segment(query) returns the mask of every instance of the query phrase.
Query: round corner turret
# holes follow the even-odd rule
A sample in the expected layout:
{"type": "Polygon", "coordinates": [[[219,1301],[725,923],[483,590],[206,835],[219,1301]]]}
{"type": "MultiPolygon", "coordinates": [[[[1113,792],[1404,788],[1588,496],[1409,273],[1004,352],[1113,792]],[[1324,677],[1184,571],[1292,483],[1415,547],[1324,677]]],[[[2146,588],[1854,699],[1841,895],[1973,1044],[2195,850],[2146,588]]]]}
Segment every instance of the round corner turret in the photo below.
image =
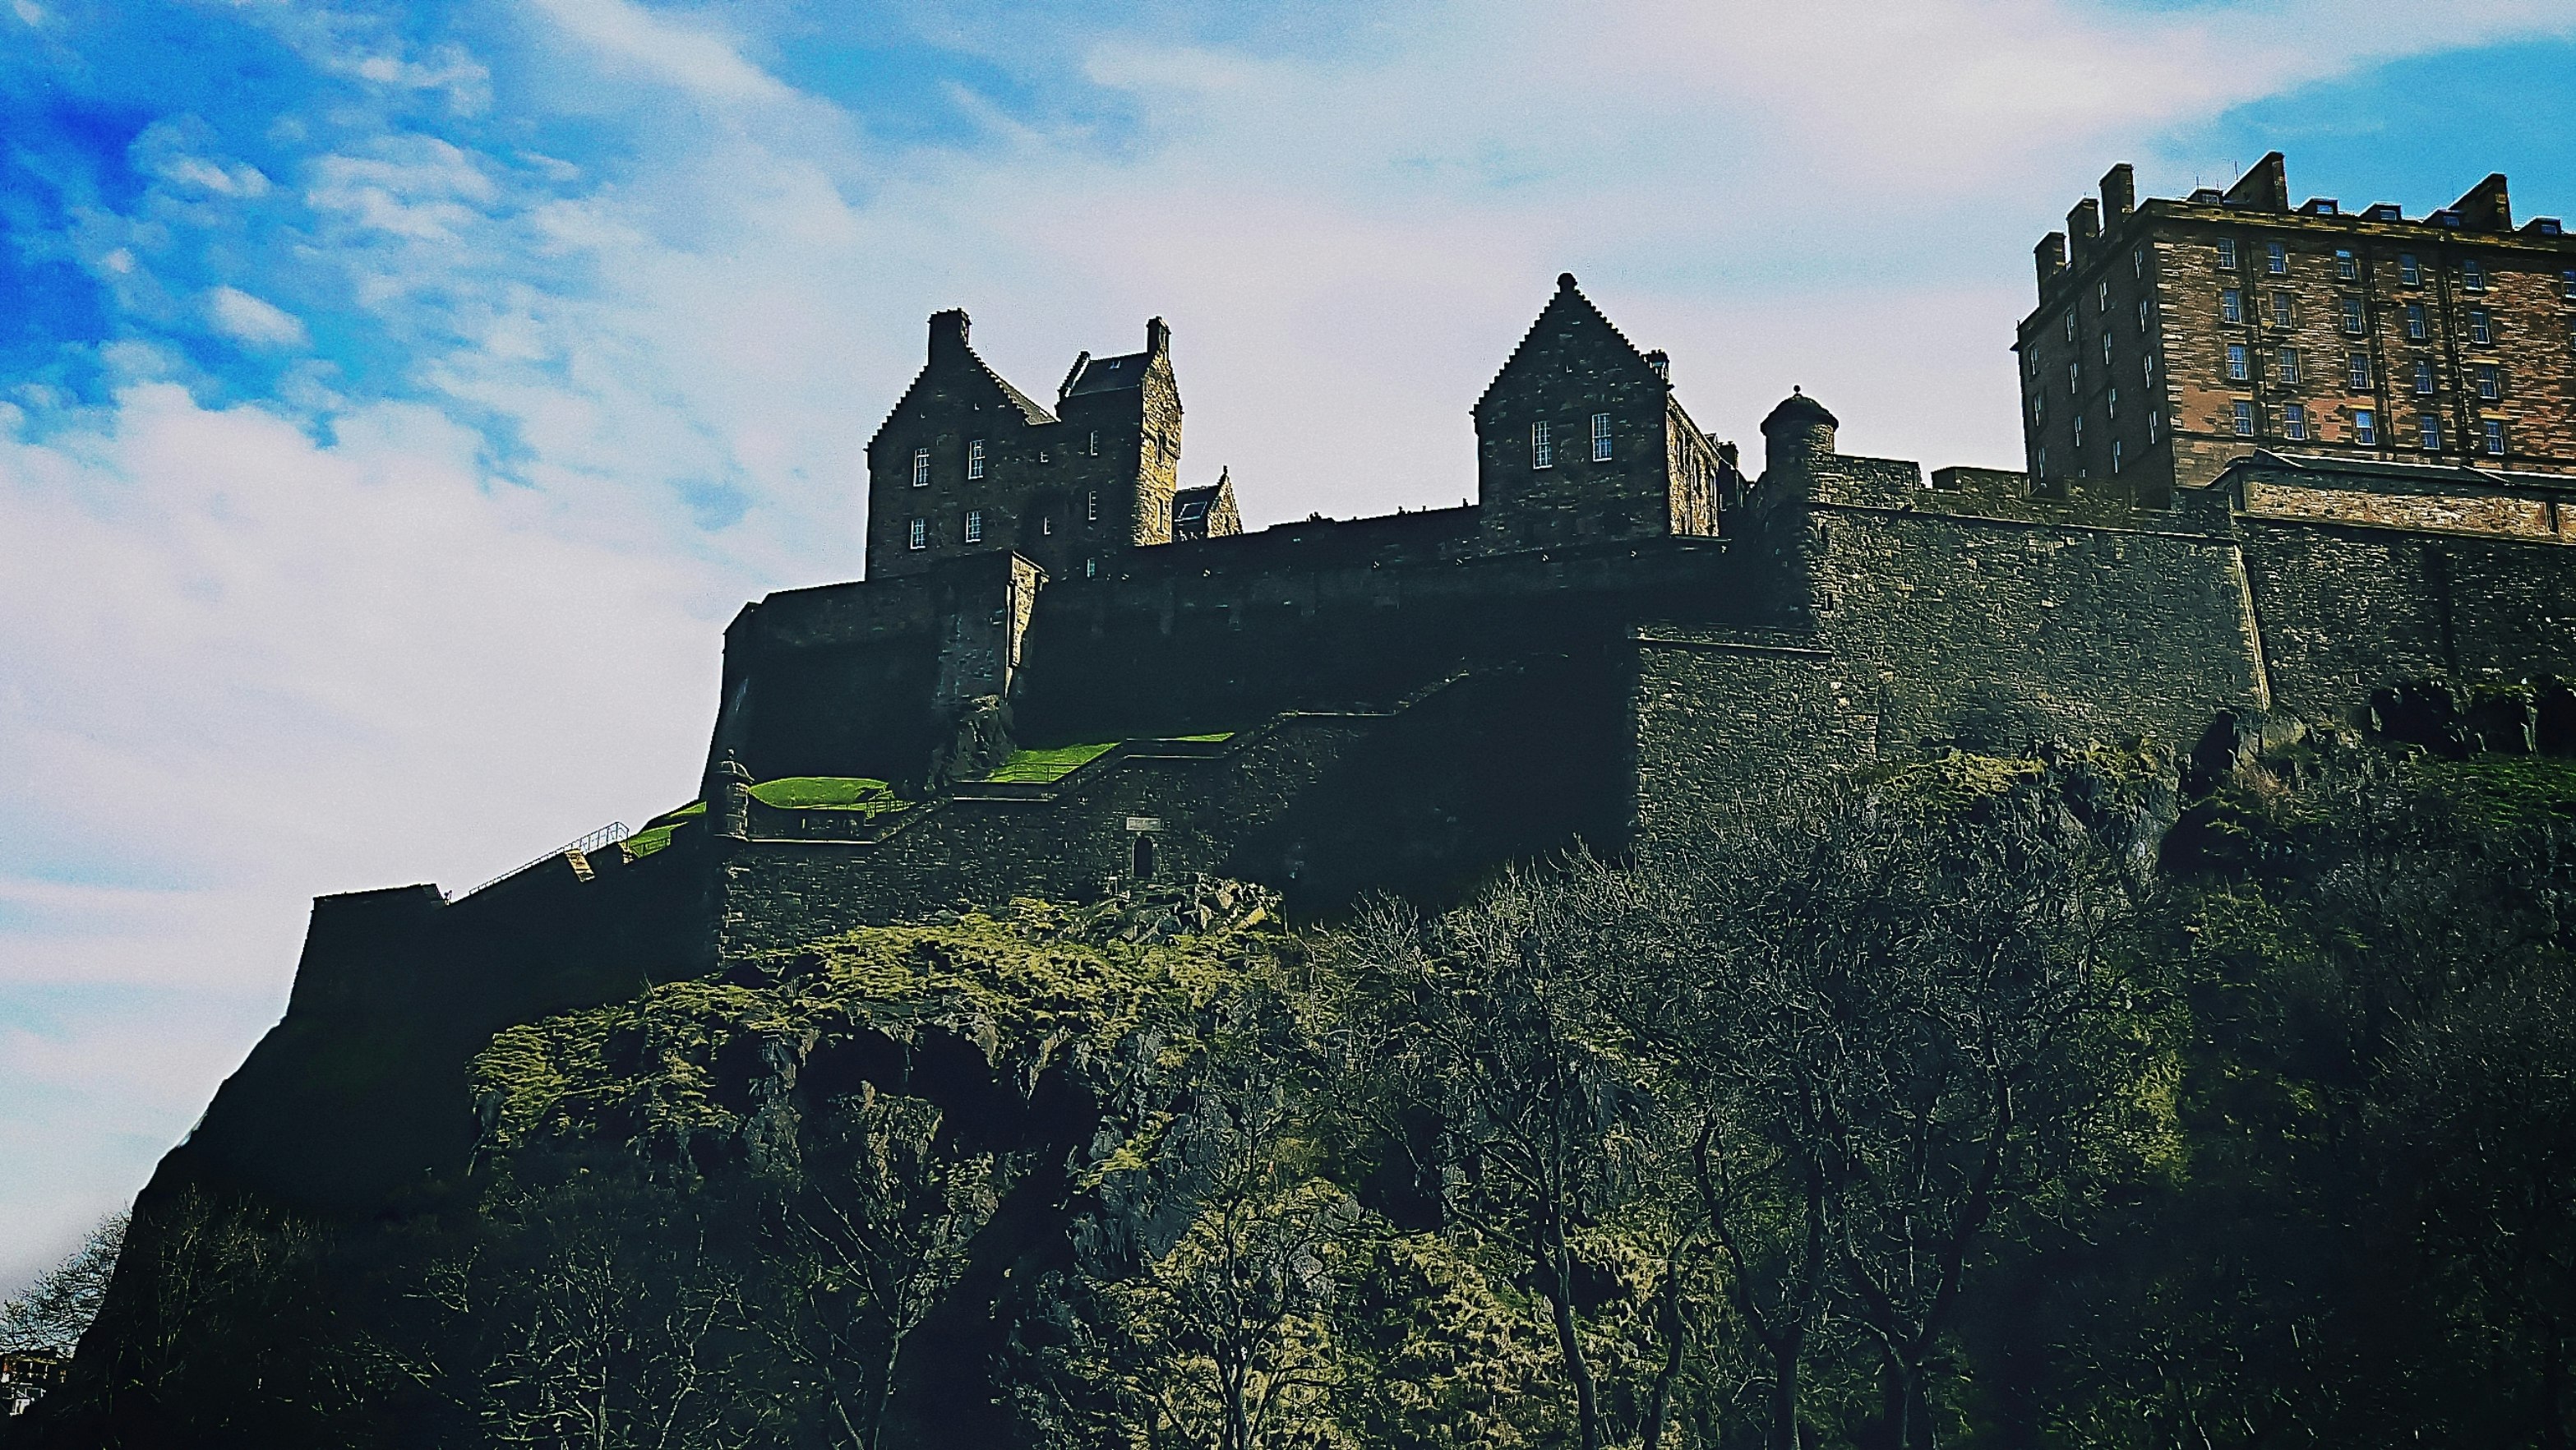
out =
{"type": "Polygon", "coordinates": [[[1838,418],[1815,399],[1794,388],[1792,395],[1777,405],[1760,424],[1766,442],[1765,479],[1801,477],[1819,462],[1835,453],[1838,418]]]}

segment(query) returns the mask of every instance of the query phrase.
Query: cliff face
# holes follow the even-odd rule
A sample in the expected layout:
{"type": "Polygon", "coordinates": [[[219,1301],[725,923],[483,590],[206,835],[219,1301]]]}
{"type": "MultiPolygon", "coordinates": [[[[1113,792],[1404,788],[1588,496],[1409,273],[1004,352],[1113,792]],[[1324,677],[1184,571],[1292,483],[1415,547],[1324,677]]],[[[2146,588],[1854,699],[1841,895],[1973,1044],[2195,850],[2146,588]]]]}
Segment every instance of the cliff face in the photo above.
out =
{"type": "MultiPolygon", "coordinates": [[[[1823,1445],[1902,1444],[1907,1421],[1936,1414],[1972,1443],[2126,1443],[2121,1426],[2285,1417],[2308,1436],[2362,1440],[2389,1423],[2502,1442],[2576,1408],[2552,1399],[2552,1318],[2576,1303],[2576,1220],[2526,1189],[2576,1164],[2576,1099],[2564,1090],[2576,962],[2576,773],[2508,727],[2507,694],[2461,699],[2418,685],[2383,706],[2437,754],[2247,716],[2220,721],[2189,755],[2089,747],[1901,766],[1709,832],[1693,853],[1505,873],[1445,915],[1366,905],[1333,931],[1289,930],[1270,891],[1206,877],[1123,889],[1092,903],[938,912],[689,964],[684,930],[660,971],[632,959],[548,937],[509,959],[407,957],[402,972],[347,976],[382,923],[468,910],[413,893],[365,897],[322,912],[291,1016],[147,1195],[72,1382],[0,1439],[42,1445],[1533,1446],[1762,1442],[1779,1395],[1823,1445]],[[1891,1365],[1859,1326],[1903,1314],[1938,1355],[1891,1365]],[[2158,1368],[2177,1345],[2229,1374],[2177,1382],[2158,1368]],[[1964,1234],[1945,1259],[1909,1249],[1924,1221],[1964,1234]],[[1795,1343],[1751,1332],[1785,1307],[1813,1322],[1795,1343]],[[1839,1105],[1830,1144],[1796,1108],[1821,1091],[1839,1105]]],[[[615,889],[608,871],[527,894],[615,889]]]]}

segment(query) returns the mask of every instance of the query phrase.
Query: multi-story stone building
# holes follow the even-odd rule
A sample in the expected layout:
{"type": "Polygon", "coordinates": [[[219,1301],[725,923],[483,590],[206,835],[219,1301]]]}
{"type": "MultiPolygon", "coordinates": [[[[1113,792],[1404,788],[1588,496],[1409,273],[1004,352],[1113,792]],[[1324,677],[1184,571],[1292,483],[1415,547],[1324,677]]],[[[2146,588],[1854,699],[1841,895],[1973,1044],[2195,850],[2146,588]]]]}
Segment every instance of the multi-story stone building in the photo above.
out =
{"type": "Polygon", "coordinates": [[[2542,473],[2576,472],[2576,243],[2553,217],[2514,227],[2505,176],[2491,174],[2452,206],[2412,220],[2386,202],[2351,213],[2327,197],[2291,205],[2282,155],[2272,152],[2228,188],[2136,203],[2132,167],[2120,164],[2036,248],[2039,303],[2017,332],[2027,469],[2045,490],[2079,479],[2117,485],[2143,506],[2164,507],[2178,488],[2203,487],[2256,448],[2379,463],[2464,463],[2542,473]]]}
{"type": "Polygon", "coordinates": [[[1115,357],[1076,356],[1051,411],[1000,377],[969,346],[967,314],[953,309],[931,317],[926,365],[867,446],[870,481],[865,570],[872,580],[922,573],[938,563],[979,553],[1016,552],[1058,579],[1096,575],[1104,559],[1135,546],[1171,542],[1183,411],[1169,355],[1170,332],[1160,317],[1148,321],[1144,351],[1115,357]]]}

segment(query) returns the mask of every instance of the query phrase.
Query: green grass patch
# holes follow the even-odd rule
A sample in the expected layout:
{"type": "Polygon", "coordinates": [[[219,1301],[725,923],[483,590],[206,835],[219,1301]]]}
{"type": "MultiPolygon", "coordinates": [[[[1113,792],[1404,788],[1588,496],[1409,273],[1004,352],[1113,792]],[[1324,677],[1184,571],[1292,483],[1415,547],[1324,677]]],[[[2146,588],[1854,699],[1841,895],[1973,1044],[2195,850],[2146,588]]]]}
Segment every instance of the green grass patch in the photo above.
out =
{"type": "Polygon", "coordinates": [[[767,806],[784,809],[842,809],[875,812],[898,810],[904,805],[884,779],[835,777],[788,777],[759,783],[751,787],[752,796],[767,806]]]}
{"type": "Polygon", "coordinates": [[[2507,829],[2576,816],[2576,760],[2485,753],[2457,761],[2425,760],[2417,769],[2429,803],[2445,804],[2467,822],[2495,829],[2507,829]]]}
{"type": "Polygon", "coordinates": [[[705,801],[694,801],[648,820],[644,828],[626,838],[625,845],[630,857],[639,857],[655,853],[669,846],[674,833],[680,826],[703,816],[706,808],[705,801]]]}
{"type": "Polygon", "coordinates": [[[986,779],[998,783],[1053,783],[1122,742],[1112,741],[1059,747],[1041,750],[1018,750],[986,779]]]}

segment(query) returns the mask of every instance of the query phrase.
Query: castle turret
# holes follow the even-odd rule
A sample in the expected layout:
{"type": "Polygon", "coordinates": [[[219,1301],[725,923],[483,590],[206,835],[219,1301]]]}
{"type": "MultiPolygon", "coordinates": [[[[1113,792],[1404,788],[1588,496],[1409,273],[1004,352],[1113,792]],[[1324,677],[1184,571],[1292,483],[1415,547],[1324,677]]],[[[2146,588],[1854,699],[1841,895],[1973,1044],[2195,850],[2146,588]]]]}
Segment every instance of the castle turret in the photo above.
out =
{"type": "Polygon", "coordinates": [[[1777,501],[1793,495],[1802,499],[1811,495],[1814,473],[1836,453],[1837,418],[1816,400],[1794,387],[1792,395],[1776,406],[1761,424],[1766,446],[1763,494],[1777,501]]]}

